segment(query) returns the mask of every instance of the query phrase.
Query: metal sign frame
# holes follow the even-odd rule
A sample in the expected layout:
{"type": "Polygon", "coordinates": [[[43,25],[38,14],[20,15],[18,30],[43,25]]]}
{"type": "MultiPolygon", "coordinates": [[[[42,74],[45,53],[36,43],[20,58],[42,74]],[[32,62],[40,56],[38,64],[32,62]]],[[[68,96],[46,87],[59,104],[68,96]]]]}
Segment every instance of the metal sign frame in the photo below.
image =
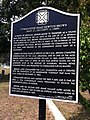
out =
{"type": "Polygon", "coordinates": [[[59,10],[55,9],[51,7],[40,7],[36,9],[31,11],[31,12],[27,14],[23,17],[20,19],[13,22],[12,21],[11,28],[11,57],[10,72],[10,79],[9,90],[9,94],[12,96],[20,96],[25,97],[36,98],[47,99],[47,97],[45,98],[46,97],[42,97],[38,96],[40,97],[35,96],[21,95],[23,94],[19,95],[18,93],[12,93],[12,71],[13,65],[12,67],[13,61],[13,49],[14,49],[13,45],[14,41],[13,42],[14,34],[14,33],[16,29],[14,29],[14,25],[18,23],[26,18],[29,18],[27,17],[31,15],[35,12],[37,12],[36,17],[36,23],[41,26],[45,26],[48,22],[49,20],[49,16],[48,18],[49,14],[48,11],[50,10],[56,12],[58,14],[62,14],[60,15],[65,16],[72,17],[70,16],[75,17],[76,17],[77,20],[76,25],[77,23],[76,27],[77,25],[76,32],[76,36],[77,34],[76,41],[77,41],[76,44],[77,48],[76,49],[77,52],[76,59],[77,57],[76,61],[77,65],[76,63],[76,82],[75,80],[76,84],[76,89],[75,87],[76,93],[76,100],[68,100],[56,98],[53,99],[53,97],[49,97],[50,99],[62,101],[66,102],[70,102],[77,103],[78,101],[78,93],[79,89],[78,87],[79,71],[79,33],[80,19],[80,15],[78,14],[74,14],[63,12],[59,10]]]}

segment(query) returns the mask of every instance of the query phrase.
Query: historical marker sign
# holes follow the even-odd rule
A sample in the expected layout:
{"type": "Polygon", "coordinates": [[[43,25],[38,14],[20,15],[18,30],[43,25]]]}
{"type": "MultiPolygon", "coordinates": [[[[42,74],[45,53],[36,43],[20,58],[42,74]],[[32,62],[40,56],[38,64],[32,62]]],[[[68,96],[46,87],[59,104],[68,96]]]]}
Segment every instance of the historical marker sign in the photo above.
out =
{"type": "Polygon", "coordinates": [[[78,102],[78,87],[79,57],[79,14],[71,14],[60,11],[50,7],[41,7],[32,11],[21,19],[12,23],[12,31],[11,52],[11,62],[10,89],[10,93],[11,95],[22,96],[40,98],[48,98],[60,100],[64,101],[77,102],[78,102]]]}

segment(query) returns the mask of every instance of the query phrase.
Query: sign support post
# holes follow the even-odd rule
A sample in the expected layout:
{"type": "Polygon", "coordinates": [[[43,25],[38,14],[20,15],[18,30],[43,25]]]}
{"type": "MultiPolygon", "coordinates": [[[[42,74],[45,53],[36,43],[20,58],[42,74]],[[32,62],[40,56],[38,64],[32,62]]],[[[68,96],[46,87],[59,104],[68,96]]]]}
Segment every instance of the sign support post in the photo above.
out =
{"type": "Polygon", "coordinates": [[[46,120],[46,100],[42,99],[39,99],[39,120],[46,120]]]}
{"type": "MultiPolygon", "coordinates": [[[[39,99],[39,120],[46,120],[46,100],[44,99],[39,99]]],[[[46,0],[46,5],[48,5],[48,0],[46,0]]]]}

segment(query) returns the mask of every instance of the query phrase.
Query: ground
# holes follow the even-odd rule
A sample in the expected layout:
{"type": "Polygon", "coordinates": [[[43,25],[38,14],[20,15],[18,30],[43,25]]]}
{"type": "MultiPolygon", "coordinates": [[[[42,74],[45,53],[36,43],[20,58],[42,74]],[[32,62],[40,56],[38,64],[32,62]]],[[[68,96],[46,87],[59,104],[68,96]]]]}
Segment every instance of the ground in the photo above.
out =
{"type": "MultiPolygon", "coordinates": [[[[4,80],[0,80],[0,120],[38,120],[38,114],[39,108],[38,110],[39,104],[38,99],[34,99],[26,98],[17,97],[9,96],[9,84],[8,79],[7,81],[8,76],[6,76],[2,79],[4,80]]],[[[89,111],[82,106],[81,103],[76,104],[72,103],[67,103],[54,101],[54,102],[60,111],[64,116],[66,119],[67,120],[90,120],[90,115],[89,111]]],[[[54,116],[52,114],[48,108],[48,107],[47,105],[46,114],[46,120],[55,120],[54,116]]],[[[90,100],[90,96],[87,91],[85,92],[81,92],[81,93],[83,96],[84,97],[88,100],[90,100]]],[[[6,74],[7,74],[9,73],[9,69],[7,72],[6,70],[6,74]]]]}
{"type": "MultiPolygon", "coordinates": [[[[8,88],[9,90],[8,82],[3,82],[1,83],[0,81],[0,120],[38,120],[39,106],[39,101],[36,99],[25,98],[19,97],[15,97],[9,96],[8,88]]],[[[52,114],[49,110],[47,106],[46,113],[46,120],[54,120],[54,118],[52,114]]]]}
{"type": "MultiPolygon", "coordinates": [[[[70,103],[60,102],[56,102],[55,100],[55,103],[60,111],[61,111],[61,113],[65,116],[66,120],[90,120],[90,112],[82,106],[80,102],[78,104],[74,103],[70,103]]],[[[81,92],[82,95],[89,100],[90,100],[90,94],[89,96],[88,92],[84,92],[84,93],[81,92]]]]}

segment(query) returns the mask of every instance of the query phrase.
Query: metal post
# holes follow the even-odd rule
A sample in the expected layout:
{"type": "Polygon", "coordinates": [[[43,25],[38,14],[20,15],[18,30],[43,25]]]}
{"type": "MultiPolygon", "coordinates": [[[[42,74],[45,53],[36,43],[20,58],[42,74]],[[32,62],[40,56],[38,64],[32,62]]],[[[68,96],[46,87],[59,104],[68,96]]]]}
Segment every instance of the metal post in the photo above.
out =
{"type": "Polygon", "coordinates": [[[40,99],[39,100],[39,120],[46,120],[46,100],[40,99]]]}

